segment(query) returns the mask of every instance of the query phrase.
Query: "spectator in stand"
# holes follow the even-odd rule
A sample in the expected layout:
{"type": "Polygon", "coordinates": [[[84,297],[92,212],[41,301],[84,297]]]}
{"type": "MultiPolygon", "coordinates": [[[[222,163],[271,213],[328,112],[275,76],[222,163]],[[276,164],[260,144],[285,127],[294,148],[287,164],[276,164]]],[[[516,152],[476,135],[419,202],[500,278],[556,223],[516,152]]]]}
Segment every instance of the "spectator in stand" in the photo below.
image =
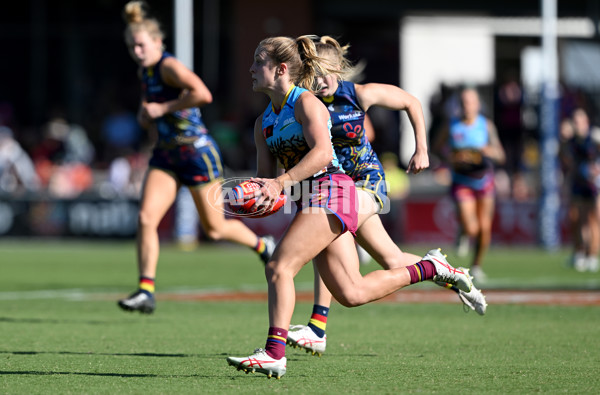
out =
{"type": "Polygon", "coordinates": [[[95,150],[84,129],[78,125],[70,124],[61,116],[54,116],[44,127],[44,139],[33,150],[32,154],[37,172],[43,185],[46,186],[50,195],[61,198],[73,198],[90,189],[93,185],[93,175],[90,165],[95,157],[95,150]]]}
{"type": "Polygon", "coordinates": [[[135,113],[128,111],[118,104],[113,106],[110,113],[103,122],[101,131],[103,140],[105,145],[103,157],[109,161],[119,157],[125,156],[134,151],[139,150],[142,137],[142,130],[137,121],[135,113]]]}
{"type": "Polygon", "coordinates": [[[521,109],[523,101],[523,91],[518,81],[513,73],[508,73],[497,89],[495,104],[495,123],[498,129],[498,135],[506,154],[506,161],[504,167],[510,177],[520,172],[521,158],[523,150],[524,136],[521,118],[521,109]]]}
{"type": "MultiPolygon", "coordinates": [[[[107,196],[132,197],[138,197],[141,189],[134,180],[137,176],[134,162],[138,162],[137,157],[145,155],[149,149],[145,146],[147,142],[137,121],[136,114],[128,110],[118,103],[111,106],[109,115],[105,118],[101,129],[103,144],[101,152],[101,160],[108,163],[108,178],[102,189],[107,196]]],[[[142,168],[144,175],[147,168],[147,161],[142,168]]]]}
{"type": "Polygon", "coordinates": [[[24,151],[18,141],[14,138],[12,130],[6,126],[0,126],[0,194],[19,195],[29,192],[36,192],[40,190],[41,184],[32,161],[28,154],[24,151]]]}
{"type": "Polygon", "coordinates": [[[108,175],[106,184],[102,186],[101,190],[106,197],[124,197],[138,199],[142,190],[143,180],[148,168],[148,162],[150,155],[145,148],[139,151],[131,153],[125,156],[118,157],[111,161],[108,170],[108,175]]]}

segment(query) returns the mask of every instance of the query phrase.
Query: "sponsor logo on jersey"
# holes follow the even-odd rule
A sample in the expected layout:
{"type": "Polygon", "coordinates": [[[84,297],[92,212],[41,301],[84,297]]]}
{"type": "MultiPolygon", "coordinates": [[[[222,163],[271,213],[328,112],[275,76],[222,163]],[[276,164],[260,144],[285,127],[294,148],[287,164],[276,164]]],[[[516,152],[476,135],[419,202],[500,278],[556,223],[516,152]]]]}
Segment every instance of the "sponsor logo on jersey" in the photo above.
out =
{"type": "Polygon", "coordinates": [[[283,121],[283,125],[281,126],[280,130],[282,130],[294,123],[296,121],[294,117],[289,117],[291,118],[288,118],[283,121]]]}
{"type": "Polygon", "coordinates": [[[340,114],[338,115],[338,119],[343,120],[341,121],[355,120],[359,119],[361,117],[362,113],[357,111],[349,114],[340,114]]]}

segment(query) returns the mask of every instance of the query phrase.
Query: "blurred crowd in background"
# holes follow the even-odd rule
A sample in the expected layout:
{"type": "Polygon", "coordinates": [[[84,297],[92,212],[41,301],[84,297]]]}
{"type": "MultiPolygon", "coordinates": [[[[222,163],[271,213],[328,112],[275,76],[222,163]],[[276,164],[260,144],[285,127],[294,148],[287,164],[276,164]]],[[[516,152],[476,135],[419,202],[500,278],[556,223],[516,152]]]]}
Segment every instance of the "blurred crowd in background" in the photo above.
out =
{"type": "MultiPolygon", "coordinates": [[[[126,108],[124,103],[110,103],[92,134],[81,125],[70,122],[63,109],[54,109],[48,120],[39,129],[23,130],[14,121],[12,104],[4,101],[0,106],[0,193],[4,196],[20,197],[32,193],[57,198],[74,198],[87,193],[98,194],[105,198],[123,197],[138,198],[153,142],[152,138],[138,125],[134,111],[126,108]]],[[[536,199],[538,195],[539,133],[537,123],[530,119],[536,118],[538,109],[526,107],[523,97],[523,89],[518,81],[513,79],[500,82],[493,90],[492,102],[483,102],[483,113],[494,121],[507,156],[506,164],[497,168],[496,182],[499,199],[511,199],[522,201],[536,199]]],[[[244,130],[237,130],[224,120],[209,126],[213,135],[220,144],[226,166],[231,176],[252,174],[254,161],[252,133],[250,126],[244,130]]],[[[442,124],[460,112],[457,94],[459,88],[442,84],[438,93],[430,103],[422,103],[425,111],[430,111],[432,121],[428,126],[430,142],[442,124]]],[[[373,145],[391,172],[402,167],[398,159],[398,147],[378,144],[378,140],[385,140],[385,136],[398,134],[398,121],[384,111],[370,113],[374,131],[373,145]]],[[[591,128],[597,124],[596,104],[587,92],[562,85],[560,101],[560,122],[569,121],[574,109],[581,108],[588,114],[591,128]]],[[[446,187],[450,181],[447,167],[433,156],[431,166],[434,182],[446,187]]],[[[391,178],[392,188],[402,191],[398,196],[407,197],[408,181],[402,172],[396,172],[397,176],[391,178]]],[[[570,137],[562,135],[562,142],[570,137]]]]}
{"type": "MultiPolygon", "coordinates": [[[[387,0],[373,0],[368,8],[359,0],[295,0],[293,13],[288,2],[270,0],[198,0],[193,2],[194,69],[212,92],[215,101],[202,109],[203,117],[222,152],[226,177],[251,177],[255,172],[254,120],[267,103],[251,91],[248,69],[257,42],[272,35],[328,34],[349,45],[352,60],[365,63],[364,80],[401,86],[421,101],[431,142],[444,124],[459,112],[458,93],[464,84],[477,88],[481,97],[483,114],[494,122],[506,154],[506,163],[496,168],[497,202],[535,202],[540,196],[540,90],[530,84],[538,79],[537,58],[525,56],[541,47],[540,27],[541,3],[508,0],[500,3],[424,0],[417,4],[387,0]],[[452,21],[442,19],[448,14],[460,17],[452,21]],[[430,64],[436,65],[430,71],[422,70],[430,64]]],[[[10,12],[0,14],[0,43],[7,53],[19,54],[0,64],[0,74],[4,79],[0,86],[0,202],[25,200],[138,199],[154,140],[135,120],[140,98],[140,82],[123,40],[122,0],[93,0],[86,2],[32,0],[13,4],[10,12]]],[[[561,77],[557,137],[563,146],[576,136],[573,110],[581,109],[589,121],[589,134],[600,122],[600,74],[597,70],[600,10],[600,0],[576,0],[558,3],[560,73],[561,77]]],[[[448,165],[434,155],[430,156],[430,170],[414,177],[405,175],[406,152],[412,150],[401,142],[408,120],[393,112],[375,108],[367,112],[372,122],[372,146],[384,164],[392,200],[446,196],[451,179],[448,165]]],[[[149,2],[165,27],[167,51],[174,52],[174,1],[149,2]]],[[[563,157],[557,170],[563,205],[568,205],[571,193],[569,180],[574,170],[563,157]]]]}
{"type": "Polygon", "coordinates": [[[107,114],[100,126],[100,142],[94,141],[83,126],[69,122],[65,114],[57,110],[39,130],[21,131],[11,121],[12,107],[10,103],[3,103],[0,119],[0,192],[3,196],[22,197],[32,193],[54,198],[74,198],[86,193],[94,193],[106,198],[119,197],[139,197],[140,186],[146,169],[150,147],[149,140],[137,123],[135,114],[116,107],[114,111],[107,114]]]}

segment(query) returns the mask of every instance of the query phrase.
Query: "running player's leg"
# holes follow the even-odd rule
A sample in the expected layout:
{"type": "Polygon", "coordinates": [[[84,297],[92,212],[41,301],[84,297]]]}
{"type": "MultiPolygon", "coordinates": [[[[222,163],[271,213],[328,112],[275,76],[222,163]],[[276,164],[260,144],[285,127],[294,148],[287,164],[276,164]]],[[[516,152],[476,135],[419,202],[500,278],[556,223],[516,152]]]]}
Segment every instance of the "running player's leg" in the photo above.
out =
{"type": "Polygon", "coordinates": [[[348,244],[353,241],[352,236],[348,234],[343,234],[325,249],[316,260],[320,274],[324,283],[338,302],[347,307],[358,306],[381,298],[411,283],[411,279],[408,270],[404,268],[385,270],[378,270],[368,273],[363,277],[358,268],[357,258],[355,250],[348,248],[348,244]]]}
{"type": "Polygon", "coordinates": [[[488,250],[491,243],[492,235],[492,228],[495,205],[495,196],[493,182],[480,190],[475,191],[476,203],[476,212],[475,214],[479,232],[476,237],[476,245],[470,272],[474,279],[478,281],[486,281],[486,276],[481,267],[484,257],[488,250]]]}
{"type": "Polygon", "coordinates": [[[590,242],[588,255],[587,260],[587,270],[592,272],[596,272],[600,269],[599,265],[598,256],[600,253],[600,212],[598,203],[598,197],[595,196],[591,204],[590,211],[589,221],[590,225],[590,242]]]}
{"type": "Polygon", "coordinates": [[[464,193],[459,196],[458,199],[455,199],[457,214],[457,218],[459,223],[459,227],[463,233],[474,239],[477,237],[480,231],[477,215],[477,205],[476,200],[473,194],[464,193]]]}
{"type": "Polygon", "coordinates": [[[334,215],[326,215],[323,208],[310,207],[297,214],[279,243],[271,259],[267,264],[265,270],[269,286],[269,315],[271,324],[283,328],[289,328],[292,313],[295,300],[295,295],[293,278],[304,265],[313,258],[336,238],[342,230],[342,224],[334,215]]]}
{"type": "Polygon", "coordinates": [[[318,256],[313,260],[314,282],[314,302],[312,311],[309,319],[307,325],[290,325],[286,343],[295,348],[298,347],[306,350],[314,355],[320,356],[325,352],[326,346],[326,329],[332,298],[331,294],[323,282],[319,274],[317,263],[318,256]]]}
{"type": "MultiPolygon", "coordinates": [[[[359,227],[356,233],[356,240],[383,268],[388,269],[413,265],[421,260],[419,256],[403,252],[391,238],[384,227],[377,213],[379,206],[372,194],[362,189],[357,189],[358,200],[359,204],[358,223],[359,227]]],[[[318,271],[316,260],[314,264],[314,301],[312,313],[307,325],[292,325],[287,340],[290,345],[308,350],[320,356],[326,349],[326,327],[332,296],[330,292],[324,284],[318,271]]]]}
{"type": "Polygon", "coordinates": [[[223,194],[220,180],[216,180],[196,187],[191,187],[190,190],[199,213],[201,225],[204,231],[209,238],[213,240],[226,240],[250,247],[261,256],[261,259],[266,262],[272,253],[275,247],[275,243],[272,237],[268,236],[264,237],[259,237],[239,219],[230,219],[225,217],[224,210],[223,194]]]}
{"type": "MultiPolygon", "coordinates": [[[[402,251],[394,241],[390,237],[382,223],[380,217],[376,214],[368,218],[358,229],[356,239],[382,267],[386,269],[409,266],[419,262],[422,258],[416,255],[402,251]]],[[[481,291],[473,287],[472,291],[468,293],[460,290],[455,286],[447,283],[437,283],[438,285],[453,291],[458,295],[460,301],[471,309],[475,310],[482,316],[485,312],[485,308],[487,305],[481,291]]]]}
{"type": "MultiPolygon", "coordinates": [[[[248,357],[228,357],[228,363],[240,369],[249,370],[251,365],[250,361],[259,360],[270,366],[274,366],[280,374],[285,373],[285,349],[289,326],[295,305],[295,298],[294,277],[303,266],[334,240],[339,236],[345,226],[335,215],[327,215],[324,208],[318,207],[307,207],[295,216],[275,251],[271,259],[265,266],[265,274],[268,284],[269,327],[265,349],[257,349],[254,354],[248,357]]],[[[353,249],[357,261],[356,253],[353,249]]]]}
{"type": "Polygon", "coordinates": [[[138,220],[138,268],[141,276],[150,277],[155,278],[160,246],[159,244],[158,227],[161,221],[173,203],[176,197],[178,186],[176,179],[170,174],[162,170],[150,168],[145,181],[144,186],[138,220]]]}
{"type": "Polygon", "coordinates": [[[356,240],[384,269],[403,267],[414,264],[419,261],[421,257],[401,250],[397,244],[392,240],[382,223],[379,215],[373,215],[364,222],[358,229],[356,240]]]}
{"type": "MultiPolygon", "coordinates": [[[[325,350],[325,338],[326,324],[331,304],[332,296],[320,277],[318,270],[317,263],[313,261],[314,279],[314,302],[312,311],[307,325],[291,325],[287,340],[291,346],[303,348],[313,352],[320,356],[325,350]]],[[[378,211],[378,205],[372,197],[364,190],[357,189],[358,205],[358,226],[378,211]]]]}
{"type": "Polygon", "coordinates": [[[227,240],[250,247],[254,247],[257,241],[257,237],[255,233],[247,227],[244,223],[237,219],[229,219],[224,216],[224,205],[222,195],[221,182],[217,180],[198,187],[190,188],[192,194],[201,219],[201,224],[207,236],[213,240],[227,240]]]}
{"type": "Polygon", "coordinates": [[[150,168],[145,179],[138,218],[137,253],[137,259],[139,278],[139,289],[126,298],[119,300],[118,305],[123,309],[129,311],[139,311],[143,313],[152,313],[155,308],[154,296],[156,272],[159,257],[160,243],[158,233],[158,225],[174,201],[177,193],[178,183],[172,175],[160,169],[150,168]]]}
{"type": "Polygon", "coordinates": [[[479,225],[479,233],[477,239],[474,259],[472,264],[475,266],[481,265],[484,257],[491,243],[492,235],[492,230],[494,211],[494,204],[495,204],[493,196],[485,196],[477,200],[476,214],[479,225]]]}

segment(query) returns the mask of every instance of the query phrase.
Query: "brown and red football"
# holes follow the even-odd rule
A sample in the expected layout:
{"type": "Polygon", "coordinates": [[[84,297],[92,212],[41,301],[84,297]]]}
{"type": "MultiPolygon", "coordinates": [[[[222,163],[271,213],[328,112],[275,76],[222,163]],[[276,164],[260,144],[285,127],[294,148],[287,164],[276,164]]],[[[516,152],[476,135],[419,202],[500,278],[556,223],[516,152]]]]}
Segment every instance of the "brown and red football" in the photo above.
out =
{"type": "Polygon", "coordinates": [[[234,199],[229,201],[230,208],[233,213],[239,216],[255,218],[262,218],[273,214],[280,210],[285,204],[287,200],[287,195],[282,191],[276,202],[270,210],[267,210],[263,207],[253,207],[256,200],[252,195],[261,188],[261,184],[253,181],[244,181],[239,184],[232,190],[234,199]]]}

